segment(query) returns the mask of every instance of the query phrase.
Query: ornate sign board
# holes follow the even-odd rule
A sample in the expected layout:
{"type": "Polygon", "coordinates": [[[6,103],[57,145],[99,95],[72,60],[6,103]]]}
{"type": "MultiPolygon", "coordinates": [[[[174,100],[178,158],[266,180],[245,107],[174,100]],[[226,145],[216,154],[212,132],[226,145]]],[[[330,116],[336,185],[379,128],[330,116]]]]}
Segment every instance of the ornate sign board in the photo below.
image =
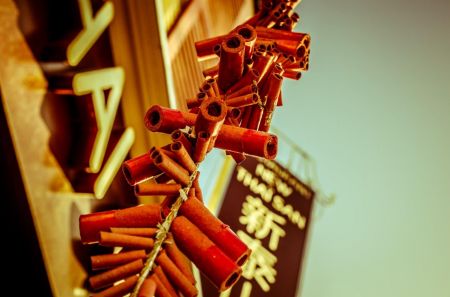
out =
{"type": "MultiPolygon", "coordinates": [[[[122,64],[116,63],[110,36],[112,27],[119,28],[123,25],[113,22],[121,12],[112,1],[67,0],[63,1],[0,0],[0,41],[0,62],[0,84],[1,98],[19,167],[20,173],[39,245],[45,267],[48,279],[54,296],[88,296],[87,291],[83,289],[88,264],[87,249],[81,247],[77,227],[79,214],[97,210],[122,207],[135,203],[136,197],[119,172],[121,163],[127,156],[135,140],[134,134],[140,132],[130,126],[124,119],[122,102],[127,84],[133,81],[122,64]]],[[[143,96],[133,96],[131,100],[139,101],[143,96]]],[[[124,34],[115,37],[126,37],[127,31],[123,29],[124,34]]],[[[156,100],[164,100],[162,96],[155,96],[156,100]]],[[[141,120],[142,114],[132,116],[141,120]]]]}
{"type": "Polygon", "coordinates": [[[124,86],[125,76],[124,68],[114,65],[107,29],[114,18],[114,6],[112,2],[98,3],[87,0],[66,1],[55,9],[45,8],[50,19],[44,21],[38,17],[26,18],[26,10],[40,10],[41,3],[30,1],[19,1],[19,20],[31,49],[39,62],[48,82],[48,91],[42,107],[43,116],[51,132],[50,147],[75,191],[93,193],[96,198],[103,198],[106,194],[129,151],[135,139],[135,133],[133,128],[125,126],[120,116],[120,103],[124,86]],[[33,27],[33,34],[26,31],[27,27],[33,27]]]}
{"type": "MultiPolygon", "coordinates": [[[[244,272],[242,277],[232,289],[222,293],[220,297],[278,296],[295,297],[301,272],[301,268],[308,232],[314,198],[314,191],[275,161],[263,160],[249,158],[241,164],[235,167],[219,212],[219,218],[228,224],[237,234],[253,251],[249,260],[243,268],[244,272]]],[[[218,292],[207,281],[203,281],[203,296],[219,296],[218,292]]]]}

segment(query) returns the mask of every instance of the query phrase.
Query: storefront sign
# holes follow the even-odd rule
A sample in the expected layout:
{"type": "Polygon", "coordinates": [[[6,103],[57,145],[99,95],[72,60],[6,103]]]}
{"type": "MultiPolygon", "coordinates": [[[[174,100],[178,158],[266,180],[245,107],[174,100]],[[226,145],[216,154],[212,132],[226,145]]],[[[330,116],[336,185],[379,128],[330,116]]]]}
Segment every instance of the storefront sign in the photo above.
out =
{"type": "Polygon", "coordinates": [[[218,217],[230,226],[237,234],[253,251],[251,257],[243,267],[242,277],[232,289],[220,294],[211,286],[207,280],[202,281],[203,287],[203,296],[238,297],[260,296],[285,297],[295,297],[301,272],[301,267],[314,196],[314,192],[307,186],[276,162],[272,161],[250,158],[235,168],[218,217]]]}

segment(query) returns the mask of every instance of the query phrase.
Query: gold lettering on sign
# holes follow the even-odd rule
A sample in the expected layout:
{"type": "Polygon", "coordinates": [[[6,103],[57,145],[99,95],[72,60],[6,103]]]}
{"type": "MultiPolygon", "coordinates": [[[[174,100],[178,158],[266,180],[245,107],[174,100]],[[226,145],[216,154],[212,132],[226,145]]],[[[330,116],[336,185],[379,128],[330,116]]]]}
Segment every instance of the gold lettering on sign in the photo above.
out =
{"type": "Polygon", "coordinates": [[[252,288],[252,284],[249,282],[247,281],[243,284],[241,292],[240,297],[250,297],[251,292],[252,288]]]}
{"type": "Polygon", "coordinates": [[[264,166],[273,171],[273,172],[284,180],[291,186],[299,193],[300,193],[303,198],[304,196],[307,200],[308,199],[312,198],[313,193],[303,184],[296,179],[292,177],[289,173],[274,162],[270,160],[264,160],[266,159],[262,160],[264,166]]]}
{"type": "MultiPolygon", "coordinates": [[[[256,177],[254,177],[248,170],[241,166],[237,166],[237,172],[236,179],[251,190],[255,194],[260,196],[264,202],[271,203],[274,209],[286,217],[295,225],[302,230],[305,228],[307,220],[300,212],[296,210],[279,195],[274,195],[274,191],[270,186],[263,183],[256,177]]],[[[272,171],[259,167],[258,166],[263,164],[258,164],[257,168],[256,173],[266,180],[267,181],[273,181],[272,185],[277,185],[277,178],[272,171]]],[[[278,182],[278,185],[285,184],[282,186],[278,186],[276,190],[285,189],[285,194],[292,194],[292,189],[286,186],[286,184],[278,182]]]]}
{"type": "MultiPolygon", "coordinates": [[[[269,163],[257,163],[254,173],[241,166],[236,166],[236,180],[249,190],[251,194],[246,196],[241,206],[241,213],[238,219],[241,230],[237,230],[237,235],[252,251],[247,263],[242,268],[242,275],[244,280],[240,292],[240,297],[250,297],[258,287],[264,292],[269,292],[272,286],[276,281],[277,272],[276,267],[278,260],[275,254],[280,246],[280,242],[287,234],[285,229],[289,221],[301,230],[305,230],[307,219],[287,201],[294,199],[309,199],[302,194],[312,196],[312,191],[277,164],[273,162],[269,163]],[[289,197],[297,190],[302,196],[289,197]]],[[[232,289],[221,293],[219,297],[230,297],[232,289]]]]}
{"type": "Polygon", "coordinates": [[[284,215],[294,224],[300,229],[302,230],[305,228],[307,219],[299,212],[298,211],[293,209],[292,205],[288,204],[285,204],[285,202],[283,198],[277,195],[274,198],[272,205],[274,209],[284,215]]]}
{"type": "Polygon", "coordinates": [[[94,194],[97,198],[101,198],[105,195],[107,190],[110,186],[112,182],[115,175],[120,168],[123,161],[126,157],[131,147],[134,142],[135,136],[134,130],[132,128],[128,127],[122,135],[107,161],[105,165],[103,170],[101,171],[94,184],[94,194]]]}
{"type": "MultiPolygon", "coordinates": [[[[270,290],[270,284],[275,284],[275,279],[277,272],[274,267],[277,261],[277,257],[268,250],[262,245],[260,240],[252,238],[247,234],[241,230],[238,230],[237,233],[238,237],[253,251],[248,261],[243,268],[243,277],[248,280],[254,279],[265,293],[270,290]]],[[[251,289],[251,287],[245,290],[251,289]]]]}
{"type": "Polygon", "coordinates": [[[265,168],[263,164],[259,163],[257,166],[255,171],[256,175],[261,177],[268,185],[273,186],[277,189],[277,191],[283,195],[285,197],[289,197],[292,193],[292,188],[290,187],[279,178],[276,176],[274,172],[270,170],[265,168]]]}
{"type": "Polygon", "coordinates": [[[89,170],[93,173],[98,173],[101,167],[114,121],[121,97],[124,81],[124,73],[123,68],[115,67],[105,69],[97,70],[76,74],[73,80],[73,89],[75,94],[79,96],[88,94],[92,94],[93,103],[98,130],[89,162],[89,170]],[[104,91],[111,88],[107,101],[105,100],[104,91]]]}
{"type": "Polygon", "coordinates": [[[112,3],[108,1],[100,8],[95,17],[93,17],[92,5],[90,0],[78,0],[82,24],[83,24],[83,29],[68,46],[66,55],[69,63],[72,67],[78,65],[79,63],[100,36],[112,21],[114,14],[114,7],[112,3]]]}
{"type": "Polygon", "coordinates": [[[236,179],[240,182],[245,186],[249,187],[252,192],[256,194],[259,194],[264,201],[268,203],[270,203],[272,200],[274,194],[274,190],[270,187],[263,183],[260,183],[259,179],[257,177],[253,177],[251,173],[247,171],[244,167],[238,166],[237,169],[237,174],[236,179]]]}
{"type": "Polygon", "coordinates": [[[246,231],[251,234],[254,234],[257,239],[263,239],[270,235],[269,248],[274,251],[278,246],[280,237],[284,237],[287,233],[278,225],[286,225],[286,219],[276,214],[268,209],[263,203],[261,199],[250,196],[252,195],[247,195],[245,201],[242,206],[242,215],[239,219],[239,222],[246,227],[246,231]]]}

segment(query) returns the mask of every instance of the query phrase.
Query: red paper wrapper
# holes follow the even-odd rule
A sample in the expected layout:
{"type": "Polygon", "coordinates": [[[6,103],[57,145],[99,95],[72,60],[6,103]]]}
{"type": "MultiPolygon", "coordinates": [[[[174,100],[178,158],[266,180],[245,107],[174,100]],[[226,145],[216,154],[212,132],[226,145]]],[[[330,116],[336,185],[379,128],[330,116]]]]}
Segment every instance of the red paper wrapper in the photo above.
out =
{"type": "Polygon", "coordinates": [[[156,296],[159,297],[172,297],[171,293],[168,290],[164,285],[156,274],[155,272],[151,277],[151,278],[156,284],[156,296]]]}
{"type": "Polygon", "coordinates": [[[246,262],[251,252],[249,248],[245,245],[229,227],[217,218],[197,199],[193,198],[190,198],[184,202],[180,209],[180,213],[184,216],[196,226],[228,256],[232,260],[241,266],[246,262]]]}
{"type": "Polygon", "coordinates": [[[197,134],[196,144],[193,158],[196,163],[203,161],[207,153],[209,145],[211,138],[209,133],[205,131],[199,131],[197,134]]]}
{"type": "Polygon", "coordinates": [[[263,112],[263,107],[260,105],[255,105],[251,107],[251,111],[250,113],[251,115],[249,119],[248,123],[246,127],[249,129],[254,130],[258,130],[259,124],[260,124],[263,112]]]}
{"type": "Polygon", "coordinates": [[[159,184],[152,182],[150,183],[142,183],[135,186],[135,194],[139,196],[146,195],[150,196],[153,195],[170,195],[177,194],[181,188],[181,185],[177,184],[159,184]]]}
{"type": "Polygon", "coordinates": [[[278,98],[281,90],[282,78],[279,74],[273,73],[270,78],[268,82],[266,102],[265,103],[265,107],[259,127],[258,127],[260,131],[268,131],[270,127],[273,112],[277,103],[278,98]]]}
{"type": "Polygon", "coordinates": [[[152,157],[154,158],[154,162],[157,167],[167,175],[178,183],[182,184],[184,187],[188,184],[190,179],[189,172],[168,156],[161,150],[156,149],[154,153],[152,153],[152,157]]]}
{"type": "Polygon", "coordinates": [[[224,125],[219,134],[216,141],[215,147],[240,153],[262,157],[270,160],[276,158],[278,142],[276,136],[265,132],[251,130],[243,128],[224,125]]]}
{"type": "Polygon", "coordinates": [[[208,68],[204,69],[202,72],[203,76],[206,77],[216,77],[218,74],[219,70],[219,66],[218,64],[208,68]]]}
{"type": "Polygon", "coordinates": [[[283,74],[283,78],[284,77],[291,79],[298,80],[301,78],[301,74],[303,74],[299,71],[301,70],[286,69],[283,74]]]}
{"type": "Polygon", "coordinates": [[[112,268],[121,265],[126,264],[139,259],[145,259],[146,255],[145,250],[135,250],[137,251],[132,251],[115,254],[96,255],[90,257],[92,270],[99,270],[112,268]]]}
{"type": "Polygon", "coordinates": [[[123,163],[122,168],[125,178],[130,185],[135,185],[144,181],[162,172],[155,166],[149,152],[144,154],[139,156],[128,160],[123,163]]]}
{"type": "Polygon", "coordinates": [[[118,210],[114,210],[94,213],[92,214],[81,215],[79,219],[79,225],[82,244],[98,242],[100,231],[109,231],[111,227],[154,227],[162,220],[161,215],[161,209],[159,205],[155,204],[144,205],[118,210]]]}
{"type": "Polygon", "coordinates": [[[170,282],[165,273],[160,266],[157,266],[154,270],[154,275],[156,275],[159,280],[166,290],[167,290],[168,296],[174,297],[178,297],[178,295],[175,289],[170,282]]]}
{"type": "Polygon", "coordinates": [[[197,53],[197,57],[200,58],[204,58],[204,59],[215,56],[215,52],[214,48],[215,46],[220,44],[225,37],[226,36],[218,36],[195,42],[195,44],[194,45],[197,53]]]}
{"type": "Polygon", "coordinates": [[[194,285],[187,278],[178,268],[167,255],[163,250],[157,257],[156,262],[160,265],[170,281],[182,293],[184,297],[193,297],[197,296],[198,292],[194,285]]]}
{"type": "Polygon", "coordinates": [[[110,228],[112,233],[123,234],[137,236],[148,237],[152,237],[156,234],[158,229],[156,228],[122,228],[112,227],[114,228],[110,228]]]}
{"type": "Polygon", "coordinates": [[[192,270],[192,266],[190,262],[185,255],[181,252],[177,246],[177,245],[171,234],[169,234],[169,239],[170,240],[165,243],[165,249],[169,257],[174,263],[178,268],[186,277],[192,284],[196,283],[192,270]]]}
{"type": "Polygon", "coordinates": [[[140,259],[127,264],[126,264],[96,275],[89,278],[89,282],[91,287],[95,290],[111,285],[115,282],[124,278],[128,277],[141,271],[144,266],[143,261],[140,259]]]}
{"type": "Polygon", "coordinates": [[[274,40],[282,40],[282,39],[300,42],[306,37],[304,36],[310,36],[307,34],[295,32],[292,32],[263,27],[261,26],[256,26],[256,31],[259,39],[260,38],[264,38],[274,40]]]}
{"type": "Polygon", "coordinates": [[[196,167],[196,166],[189,153],[185,148],[182,142],[175,142],[171,144],[171,151],[175,153],[175,158],[179,163],[181,165],[191,174],[195,171],[196,167]]]}
{"type": "Polygon", "coordinates": [[[231,94],[244,87],[250,85],[254,82],[258,82],[260,78],[260,72],[256,69],[254,68],[249,71],[238,81],[232,86],[227,90],[227,94],[231,94]]]}
{"type": "Polygon", "coordinates": [[[147,278],[143,283],[140,290],[138,294],[138,297],[153,297],[155,296],[156,288],[157,285],[153,278],[147,278]]]}
{"type": "Polygon", "coordinates": [[[128,278],[123,282],[119,284],[92,295],[92,297],[121,297],[132,291],[132,290],[136,284],[139,277],[135,275],[128,278]]]}
{"type": "Polygon", "coordinates": [[[248,94],[252,93],[256,93],[258,92],[258,88],[256,82],[257,81],[255,81],[250,84],[243,87],[228,95],[227,96],[226,98],[232,98],[248,94]]]}
{"type": "Polygon", "coordinates": [[[245,45],[245,41],[240,35],[236,34],[232,34],[222,41],[221,46],[221,50],[219,63],[219,67],[218,84],[221,90],[225,91],[240,79],[243,73],[244,67],[245,45]]]}
{"type": "Polygon", "coordinates": [[[251,93],[249,94],[240,96],[228,99],[226,101],[227,106],[232,107],[243,107],[256,104],[259,102],[259,95],[256,93],[251,93]]]}
{"type": "Polygon", "coordinates": [[[262,82],[264,83],[265,79],[268,75],[269,74],[271,69],[274,62],[274,56],[272,55],[267,55],[265,56],[261,55],[257,55],[257,58],[255,59],[255,63],[253,68],[259,72],[260,74],[258,81],[257,81],[259,86],[261,81],[262,82]]]}
{"type": "Polygon", "coordinates": [[[178,110],[163,107],[159,105],[153,105],[147,112],[144,119],[145,125],[148,129],[154,132],[172,133],[174,131],[178,129],[183,129],[184,127],[193,125],[195,118],[189,117],[190,114],[187,115],[178,110]]]}
{"type": "MultiPolygon", "coordinates": [[[[214,146],[222,149],[266,158],[267,159],[275,159],[277,152],[277,137],[271,134],[228,125],[222,125],[214,146]]],[[[171,122],[170,117],[165,117],[166,111],[171,109],[160,108],[162,109],[154,107],[150,109],[161,113],[158,117],[161,121],[171,122]]],[[[179,114],[188,122],[192,125],[195,123],[196,116],[197,115],[185,112],[179,112],[179,114]]],[[[157,128],[166,125],[165,123],[158,123],[156,125],[148,127],[151,131],[158,131],[157,128]]],[[[194,161],[198,162],[199,159],[196,159],[194,153],[194,161]]],[[[166,133],[170,133],[173,131],[169,131],[166,133]]],[[[167,124],[169,126],[172,124],[167,124]]]]}
{"type": "Polygon", "coordinates": [[[122,234],[100,231],[100,239],[99,241],[100,245],[110,247],[122,247],[130,249],[141,249],[150,250],[154,245],[154,241],[152,238],[148,238],[137,236],[122,234]]]}
{"type": "Polygon", "coordinates": [[[232,286],[239,278],[242,271],[240,267],[224,254],[212,241],[184,216],[178,216],[173,222],[171,228],[174,237],[183,252],[221,292],[232,286]]]}

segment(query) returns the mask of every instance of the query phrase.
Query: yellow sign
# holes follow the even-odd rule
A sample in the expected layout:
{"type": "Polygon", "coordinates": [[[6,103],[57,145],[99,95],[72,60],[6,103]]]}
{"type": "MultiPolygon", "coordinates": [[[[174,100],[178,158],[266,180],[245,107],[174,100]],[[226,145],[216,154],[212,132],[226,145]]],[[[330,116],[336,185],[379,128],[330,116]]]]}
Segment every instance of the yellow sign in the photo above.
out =
{"type": "MultiPolygon", "coordinates": [[[[94,185],[94,194],[96,198],[100,199],[104,197],[115,176],[131,147],[134,142],[135,136],[134,130],[129,127],[125,130],[115,148],[102,168],[102,166],[122,93],[125,77],[124,70],[120,67],[114,67],[75,74],[72,84],[75,95],[79,96],[84,95],[91,94],[94,108],[97,126],[98,129],[90,156],[88,172],[95,173],[99,173],[94,185]],[[106,90],[110,90],[107,101],[104,94],[106,90]]],[[[114,14],[114,5],[110,2],[106,2],[99,10],[94,17],[90,0],[78,0],[83,28],[81,31],[68,46],[66,55],[68,61],[71,66],[77,66],[90,49],[112,21],[114,14]]]]}

